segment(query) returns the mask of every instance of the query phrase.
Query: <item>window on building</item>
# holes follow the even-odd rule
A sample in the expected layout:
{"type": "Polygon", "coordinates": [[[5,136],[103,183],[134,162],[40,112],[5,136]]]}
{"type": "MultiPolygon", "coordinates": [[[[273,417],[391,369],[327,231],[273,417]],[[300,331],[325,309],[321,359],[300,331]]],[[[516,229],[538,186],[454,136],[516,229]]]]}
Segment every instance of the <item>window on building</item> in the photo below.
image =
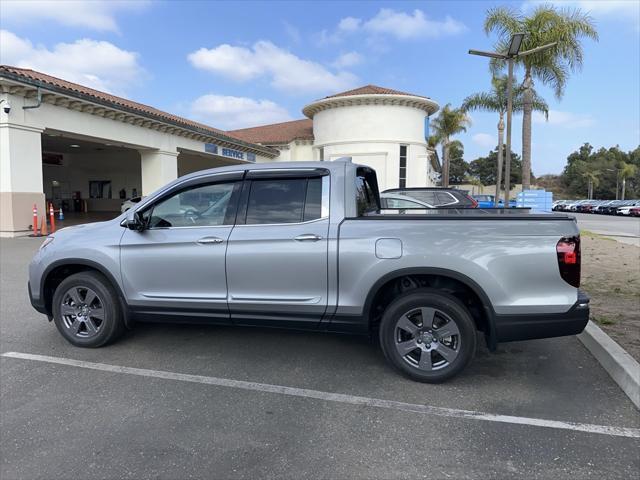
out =
{"type": "Polygon", "coordinates": [[[112,198],[111,181],[89,181],[89,194],[90,198],[102,199],[103,198],[112,198]]]}
{"type": "Polygon", "coordinates": [[[400,145],[400,152],[399,175],[399,188],[406,188],[406,176],[407,154],[407,145],[400,145]]]}
{"type": "Polygon", "coordinates": [[[319,150],[319,159],[320,161],[324,161],[324,147],[321,147],[319,150]]]}
{"type": "Polygon", "coordinates": [[[294,223],[322,218],[323,189],[324,177],[314,178],[256,180],[252,181],[248,202],[246,224],[271,224],[294,223]]]}

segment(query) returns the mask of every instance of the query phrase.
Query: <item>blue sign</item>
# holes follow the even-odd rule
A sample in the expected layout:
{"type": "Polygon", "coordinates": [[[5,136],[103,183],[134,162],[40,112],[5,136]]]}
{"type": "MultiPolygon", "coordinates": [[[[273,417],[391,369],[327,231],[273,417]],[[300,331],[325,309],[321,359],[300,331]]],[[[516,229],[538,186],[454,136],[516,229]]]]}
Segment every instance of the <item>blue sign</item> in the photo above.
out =
{"type": "Polygon", "coordinates": [[[214,154],[218,154],[218,147],[216,144],[206,143],[205,144],[205,152],[214,154]]]}
{"type": "Polygon", "coordinates": [[[228,148],[222,148],[222,155],[225,156],[234,158],[242,160],[244,160],[244,153],[240,151],[228,148]]]}
{"type": "MultiPolygon", "coordinates": [[[[205,143],[205,152],[241,160],[245,160],[245,152],[225,147],[219,147],[218,145],[210,143],[205,143]]],[[[256,162],[256,154],[246,152],[246,160],[250,162],[256,162]]]]}

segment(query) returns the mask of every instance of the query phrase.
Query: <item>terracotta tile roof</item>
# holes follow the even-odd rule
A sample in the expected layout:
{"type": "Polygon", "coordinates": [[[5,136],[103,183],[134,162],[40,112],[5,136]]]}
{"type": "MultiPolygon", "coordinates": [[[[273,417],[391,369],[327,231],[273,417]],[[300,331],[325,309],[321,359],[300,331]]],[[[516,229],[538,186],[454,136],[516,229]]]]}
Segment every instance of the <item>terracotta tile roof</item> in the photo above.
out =
{"type": "Polygon", "coordinates": [[[255,143],[259,143],[263,145],[270,145],[285,144],[297,139],[311,140],[314,138],[313,133],[313,122],[310,118],[286,122],[230,131],[227,133],[248,142],[255,143]]]}
{"type": "Polygon", "coordinates": [[[370,84],[362,87],[328,96],[323,98],[333,98],[337,97],[358,95],[377,94],[399,95],[414,96],[424,98],[429,98],[423,96],[391,89],[370,84]]]}
{"type": "Polygon", "coordinates": [[[154,117],[160,121],[166,121],[178,126],[195,128],[205,133],[209,132],[218,137],[225,136],[246,142],[248,141],[219,129],[162,111],[155,108],[120,97],[71,82],[40,72],[29,69],[14,67],[6,65],[0,65],[0,75],[8,74],[41,83],[44,88],[48,85],[64,91],[71,96],[78,96],[97,103],[110,103],[114,108],[121,107],[133,113],[154,117]]]}

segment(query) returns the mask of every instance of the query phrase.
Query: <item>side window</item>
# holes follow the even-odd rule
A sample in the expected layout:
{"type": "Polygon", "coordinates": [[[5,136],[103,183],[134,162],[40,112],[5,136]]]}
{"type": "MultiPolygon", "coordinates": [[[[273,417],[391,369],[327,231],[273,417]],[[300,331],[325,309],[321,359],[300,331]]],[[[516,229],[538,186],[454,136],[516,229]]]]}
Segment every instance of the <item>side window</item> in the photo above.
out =
{"type": "Polygon", "coordinates": [[[366,169],[358,168],[356,175],[356,202],[357,216],[363,216],[369,213],[373,213],[379,210],[377,184],[375,181],[375,174],[373,171],[366,169]],[[375,186],[371,183],[375,183],[375,186]]]}
{"type": "Polygon", "coordinates": [[[447,192],[437,192],[437,196],[438,204],[443,205],[453,204],[458,202],[454,196],[447,192]]]}
{"type": "Polygon", "coordinates": [[[431,205],[436,205],[439,203],[436,199],[435,192],[431,191],[407,191],[406,194],[431,205]]]}
{"type": "Polygon", "coordinates": [[[199,226],[212,226],[223,225],[228,211],[236,182],[232,182],[200,186],[178,192],[156,204],[143,215],[148,223],[149,228],[186,227],[199,226]]]}
{"type": "Polygon", "coordinates": [[[408,200],[393,198],[389,198],[385,200],[387,201],[388,208],[399,209],[424,209],[425,207],[418,203],[408,200]]]}
{"type": "Polygon", "coordinates": [[[328,176],[312,178],[252,180],[248,201],[246,224],[271,224],[296,223],[315,220],[327,215],[326,204],[323,209],[323,190],[328,188],[328,176]]]}

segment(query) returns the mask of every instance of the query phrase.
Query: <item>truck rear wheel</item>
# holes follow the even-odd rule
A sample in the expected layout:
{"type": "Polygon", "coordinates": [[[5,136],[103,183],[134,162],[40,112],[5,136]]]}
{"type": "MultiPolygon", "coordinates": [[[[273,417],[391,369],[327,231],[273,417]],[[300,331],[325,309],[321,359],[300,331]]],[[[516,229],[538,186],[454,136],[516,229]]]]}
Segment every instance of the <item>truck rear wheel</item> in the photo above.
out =
{"type": "Polygon", "coordinates": [[[97,272],[81,272],[72,275],[61,282],[56,289],[53,298],[52,308],[55,325],[64,338],[74,345],[81,347],[100,347],[116,339],[125,330],[117,294],[105,277],[97,272]]]}
{"type": "Polygon", "coordinates": [[[475,354],[477,340],[475,325],[466,307],[453,296],[435,289],[424,288],[411,291],[397,298],[388,306],[383,315],[379,331],[380,342],[384,355],[393,366],[412,379],[428,383],[438,383],[447,380],[462,371],[468,364],[475,354]]]}

